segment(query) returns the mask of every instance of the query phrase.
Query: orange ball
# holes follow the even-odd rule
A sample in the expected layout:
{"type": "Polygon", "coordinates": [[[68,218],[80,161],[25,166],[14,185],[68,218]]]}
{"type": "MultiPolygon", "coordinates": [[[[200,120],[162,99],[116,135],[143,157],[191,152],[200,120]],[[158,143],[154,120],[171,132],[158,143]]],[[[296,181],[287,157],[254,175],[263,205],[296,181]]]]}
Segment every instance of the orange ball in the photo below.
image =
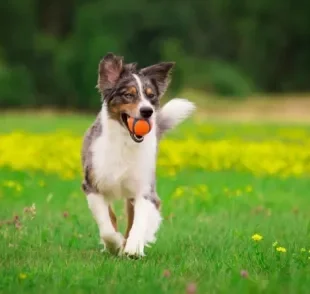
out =
{"type": "Polygon", "coordinates": [[[127,121],[129,130],[133,133],[138,136],[143,136],[150,132],[152,127],[151,123],[147,120],[134,118],[132,117],[128,117],[127,121]]]}

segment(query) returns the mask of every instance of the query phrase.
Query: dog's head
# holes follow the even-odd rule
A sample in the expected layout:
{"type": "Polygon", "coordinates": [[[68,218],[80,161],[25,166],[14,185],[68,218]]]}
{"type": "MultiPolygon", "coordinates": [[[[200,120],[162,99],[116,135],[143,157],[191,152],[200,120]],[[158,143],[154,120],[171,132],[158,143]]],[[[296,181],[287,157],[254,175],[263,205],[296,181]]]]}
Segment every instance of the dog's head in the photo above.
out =
{"type": "MultiPolygon", "coordinates": [[[[128,130],[127,118],[130,117],[141,119],[153,120],[161,98],[165,92],[170,82],[170,72],[174,65],[174,62],[163,62],[138,70],[137,63],[125,64],[122,57],[109,53],[99,63],[97,88],[101,94],[104,103],[106,104],[109,117],[119,122],[122,126],[128,130]]],[[[132,138],[136,142],[140,142],[144,139],[129,132],[132,138]]]]}

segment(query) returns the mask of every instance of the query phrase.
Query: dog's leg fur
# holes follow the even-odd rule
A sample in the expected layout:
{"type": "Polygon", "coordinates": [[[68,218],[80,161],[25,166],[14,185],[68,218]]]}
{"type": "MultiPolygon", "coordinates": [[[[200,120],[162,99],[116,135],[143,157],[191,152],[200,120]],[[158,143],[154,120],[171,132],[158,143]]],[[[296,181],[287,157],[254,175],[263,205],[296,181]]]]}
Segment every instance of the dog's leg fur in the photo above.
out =
{"type": "Polygon", "coordinates": [[[109,215],[113,226],[116,232],[118,230],[117,225],[117,219],[115,214],[112,209],[110,205],[109,206],[109,215]]]}
{"type": "Polygon", "coordinates": [[[129,233],[124,250],[124,254],[131,256],[144,256],[145,235],[147,226],[148,210],[148,205],[149,201],[145,200],[143,196],[140,196],[135,199],[134,204],[134,215],[132,227],[129,233]]]}
{"type": "Polygon", "coordinates": [[[108,251],[115,254],[119,251],[123,244],[124,239],[121,233],[116,231],[116,221],[113,222],[114,217],[116,218],[114,214],[110,208],[109,209],[109,204],[105,201],[103,196],[99,194],[93,193],[87,194],[88,205],[93,215],[93,216],[97,223],[99,229],[100,237],[103,243],[108,251]],[[114,216],[111,220],[111,211],[114,216]]]}
{"type": "Polygon", "coordinates": [[[145,245],[149,247],[149,243],[155,243],[156,239],[156,233],[158,230],[160,226],[162,220],[159,209],[151,200],[147,199],[146,200],[150,203],[149,206],[149,210],[148,214],[147,227],[145,235],[145,245]]]}
{"type": "Polygon", "coordinates": [[[129,233],[131,229],[133,224],[134,214],[134,207],[132,201],[134,200],[126,200],[126,204],[127,218],[127,227],[125,235],[125,239],[127,239],[129,235],[129,233]]]}
{"type": "Polygon", "coordinates": [[[136,198],[133,206],[134,210],[134,214],[133,223],[124,249],[124,253],[131,256],[144,256],[144,246],[148,245],[148,243],[152,243],[156,241],[155,234],[158,229],[161,222],[161,217],[159,211],[154,203],[147,197],[140,196],[136,198]]]}

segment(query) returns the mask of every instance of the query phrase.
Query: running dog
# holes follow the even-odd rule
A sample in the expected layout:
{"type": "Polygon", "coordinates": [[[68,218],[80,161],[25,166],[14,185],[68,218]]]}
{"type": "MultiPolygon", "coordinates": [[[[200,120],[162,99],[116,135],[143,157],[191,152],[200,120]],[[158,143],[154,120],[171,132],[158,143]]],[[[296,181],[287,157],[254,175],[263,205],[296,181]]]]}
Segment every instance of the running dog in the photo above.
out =
{"type": "Polygon", "coordinates": [[[191,115],[195,109],[195,105],[187,100],[178,98],[171,100],[160,108],[160,101],[170,83],[171,71],[174,66],[173,62],[162,62],[139,70],[136,63],[125,64],[122,57],[109,53],[99,62],[97,87],[102,99],[101,109],[95,120],[86,132],[83,142],[82,151],[83,180],[82,188],[87,197],[89,208],[99,228],[100,238],[108,251],[114,254],[136,257],[143,257],[145,247],[156,240],[155,235],[161,223],[160,200],[156,190],[156,161],[159,143],[164,133],[173,128],[191,115]],[[123,199],[126,203],[128,219],[127,229],[124,236],[118,231],[116,217],[110,205],[117,199],[123,199]],[[128,117],[148,120],[152,126],[151,132],[144,136],[137,136],[129,130],[127,121],[128,117]]]}

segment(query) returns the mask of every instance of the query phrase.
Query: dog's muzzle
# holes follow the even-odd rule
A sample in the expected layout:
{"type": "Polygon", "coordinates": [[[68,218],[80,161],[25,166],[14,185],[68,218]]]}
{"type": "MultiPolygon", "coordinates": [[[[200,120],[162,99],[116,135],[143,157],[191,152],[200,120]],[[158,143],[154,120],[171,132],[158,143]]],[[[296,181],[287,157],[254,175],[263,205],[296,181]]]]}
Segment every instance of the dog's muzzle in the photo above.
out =
{"type": "Polygon", "coordinates": [[[135,134],[129,129],[128,122],[129,115],[125,114],[127,113],[122,113],[121,116],[121,118],[129,133],[133,141],[137,143],[141,143],[144,139],[144,137],[143,136],[139,136],[135,134]]]}

